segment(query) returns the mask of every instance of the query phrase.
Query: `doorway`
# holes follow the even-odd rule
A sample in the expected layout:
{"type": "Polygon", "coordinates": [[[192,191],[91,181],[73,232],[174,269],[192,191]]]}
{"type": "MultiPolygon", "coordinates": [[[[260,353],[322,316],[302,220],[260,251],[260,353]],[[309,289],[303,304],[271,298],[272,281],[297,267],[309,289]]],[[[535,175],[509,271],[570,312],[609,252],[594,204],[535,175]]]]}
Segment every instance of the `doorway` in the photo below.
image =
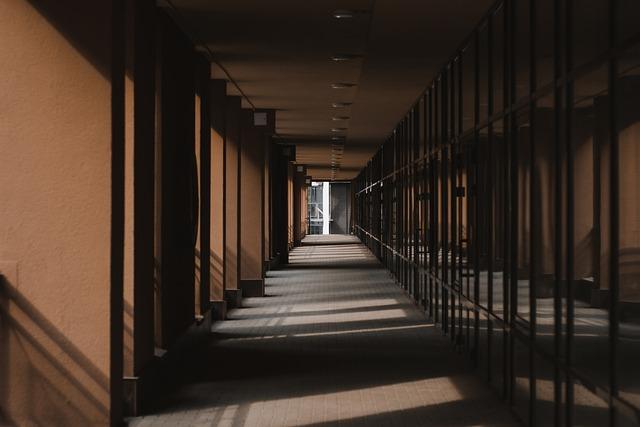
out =
{"type": "Polygon", "coordinates": [[[351,184],[346,182],[313,181],[308,192],[308,234],[320,235],[337,234],[350,234],[351,226],[351,184]]]}

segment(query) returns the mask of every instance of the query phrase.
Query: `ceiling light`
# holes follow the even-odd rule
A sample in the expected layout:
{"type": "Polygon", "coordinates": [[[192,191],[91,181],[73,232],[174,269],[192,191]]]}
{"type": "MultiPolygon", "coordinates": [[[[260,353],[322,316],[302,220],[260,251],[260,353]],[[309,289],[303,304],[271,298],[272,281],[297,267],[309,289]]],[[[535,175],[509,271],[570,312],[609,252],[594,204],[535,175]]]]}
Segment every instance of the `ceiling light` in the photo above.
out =
{"type": "Polygon", "coordinates": [[[337,19],[350,19],[354,17],[355,13],[354,11],[350,10],[341,9],[339,10],[335,10],[333,13],[333,17],[337,19]]]}
{"type": "Polygon", "coordinates": [[[340,128],[333,128],[332,127],[331,132],[342,132],[347,130],[347,128],[342,127],[340,128]]]}
{"type": "Polygon", "coordinates": [[[344,141],[345,137],[343,136],[332,136],[332,138],[330,138],[334,141],[344,141]]]}
{"type": "Polygon", "coordinates": [[[343,108],[351,106],[353,104],[350,102],[336,102],[332,103],[332,105],[333,108],[343,108]]]}
{"type": "Polygon", "coordinates": [[[351,118],[348,116],[335,116],[331,118],[333,119],[331,120],[336,121],[341,121],[348,120],[351,118]]]}
{"type": "Polygon", "coordinates": [[[334,89],[345,89],[353,87],[357,85],[353,83],[340,82],[336,82],[338,83],[332,83],[331,86],[334,89]]]}
{"type": "Polygon", "coordinates": [[[340,54],[335,54],[330,58],[334,61],[339,62],[347,61],[359,58],[363,57],[361,56],[363,55],[354,54],[342,53],[340,54]]]}

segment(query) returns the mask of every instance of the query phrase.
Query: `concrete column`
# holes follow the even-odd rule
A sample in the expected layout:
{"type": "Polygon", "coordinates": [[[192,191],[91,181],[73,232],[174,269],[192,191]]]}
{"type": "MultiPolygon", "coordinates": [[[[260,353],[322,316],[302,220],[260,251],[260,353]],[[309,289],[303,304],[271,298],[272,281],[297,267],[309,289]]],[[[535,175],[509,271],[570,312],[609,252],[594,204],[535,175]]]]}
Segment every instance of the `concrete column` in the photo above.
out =
{"type": "Polygon", "coordinates": [[[167,15],[163,15],[158,23],[160,30],[160,114],[159,118],[161,157],[159,176],[161,180],[159,195],[161,233],[160,240],[160,299],[161,343],[162,348],[169,348],[194,321],[195,309],[194,255],[197,224],[197,177],[195,167],[195,53],[190,41],[167,15]]]}
{"type": "Polygon", "coordinates": [[[289,240],[290,228],[291,209],[292,205],[290,196],[291,192],[291,171],[290,162],[295,159],[295,146],[288,146],[282,145],[272,142],[271,149],[271,168],[270,172],[271,190],[271,234],[273,257],[277,259],[277,263],[284,264],[288,263],[289,240]]]}
{"type": "Polygon", "coordinates": [[[128,396],[139,396],[143,394],[139,379],[144,369],[154,359],[154,237],[155,123],[155,3],[150,0],[138,0],[126,3],[128,17],[126,31],[127,59],[126,63],[125,96],[125,209],[124,306],[124,369],[126,413],[135,413],[139,412],[139,402],[130,400],[128,396]]]}
{"type": "Polygon", "coordinates": [[[225,255],[224,260],[225,282],[225,298],[232,307],[239,304],[241,297],[241,292],[239,291],[240,269],[239,233],[240,203],[240,182],[239,177],[241,172],[240,167],[240,125],[241,97],[228,96],[225,107],[226,114],[225,151],[225,255]]]}
{"type": "Polygon", "coordinates": [[[4,165],[0,170],[0,336],[0,411],[10,424],[23,425],[114,425],[120,420],[122,375],[122,248],[124,204],[124,141],[122,40],[111,28],[122,28],[122,11],[113,7],[115,2],[53,1],[35,3],[27,0],[4,0],[0,8],[0,56],[3,60],[0,84],[0,157],[4,165]]]}
{"type": "Polygon", "coordinates": [[[293,224],[294,236],[294,245],[299,246],[306,233],[307,201],[306,194],[307,196],[306,171],[306,166],[302,165],[295,165],[294,174],[294,198],[293,202],[294,206],[294,220],[293,224]]]}
{"type": "Polygon", "coordinates": [[[294,246],[294,201],[294,166],[292,162],[287,163],[287,246],[290,251],[294,246]]]}
{"type": "Polygon", "coordinates": [[[240,162],[241,166],[240,199],[241,203],[240,218],[240,286],[243,296],[264,296],[264,265],[263,261],[264,237],[263,217],[264,213],[264,168],[267,137],[274,131],[274,111],[257,111],[243,110],[241,116],[241,155],[240,162]]]}
{"type": "MultiPolygon", "coordinates": [[[[226,99],[226,82],[222,80],[211,80],[210,84],[211,144],[211,203],[210,218],[211,222],[210,239],[211,254],[210,259],[210,297],[215,306],[221,306],[224,298],[225,274],[224,270],[225,226],[225,154],[225,121],[226,99]]],[[[224,318],[224,313],[217,316],[224,318]]]]}
{"type": "Polygon", "coordinates": [[[199,223],[196,253],[201,254],[197,259],[200,265],[199,272],[195,272],[199,280],[197,288],[197,298],[195,302],[201,316],[206,315],[210,307],[211,251],[210,239],[211,235],[211,149],[211,121],[210,80],[211,70],[209,61],[200,54],[196,62],[196,154],[198,162],[199,194],[199,223]]]}
{"type": "Polygon", "coordinates": [[[264,195],[263,206],[264,212],[263,219],[264,226],[263,253],[263,260],[266,270],[270,268],[272,259],[271,254],[272,250],[271,221],[272,198],[273,196],[271,189],[271,165],[272,161],[271,157],[272,153],[271,144],[271,137],[265,139],[265,156],[263,176],[264,190],[264,195]]]}

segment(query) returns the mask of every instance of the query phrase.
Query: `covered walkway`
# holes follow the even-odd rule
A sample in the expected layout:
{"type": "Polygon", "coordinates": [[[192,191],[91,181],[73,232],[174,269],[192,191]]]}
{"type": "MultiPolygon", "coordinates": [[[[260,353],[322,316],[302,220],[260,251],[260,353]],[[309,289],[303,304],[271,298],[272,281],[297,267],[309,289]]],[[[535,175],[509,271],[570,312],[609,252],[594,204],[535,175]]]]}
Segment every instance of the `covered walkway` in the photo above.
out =
{"type": "Polygon", "coordinates": [[[548,427],[640,427],[640,45],[640,0],[271,0],[0,0],[0,387],[0,426],[94,427],[260,425],[450,426],[523,424],[548,427]]]}
{"type": "Polygon", "coordinates": [[[230,311],[229,320],[214,324],[211,342],[202,358],[189,363],[181,383],[169,398],[167,406],[154,415],[130,420],[132,426],[179,425],[202,426],[296,426],[362,425],[428,426],[517,425],[508,409],[469,368],[463,356],[455,353],[449,340],[424,317],[365,246],[351,236],[308,237],[290,255],[288,268],[269,272],[266,281],[267,298],[245,298],[243,307],[230,311]]]}

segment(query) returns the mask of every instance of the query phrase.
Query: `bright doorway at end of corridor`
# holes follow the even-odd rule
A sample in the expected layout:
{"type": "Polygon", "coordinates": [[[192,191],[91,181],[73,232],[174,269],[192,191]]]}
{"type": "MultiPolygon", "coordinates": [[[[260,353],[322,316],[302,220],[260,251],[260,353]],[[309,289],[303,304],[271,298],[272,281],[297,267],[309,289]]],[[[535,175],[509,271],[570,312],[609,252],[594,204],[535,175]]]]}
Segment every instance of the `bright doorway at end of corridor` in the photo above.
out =
{"type": "Polygon", "coordinates": [[[346,182],[313,181],[308,192],[308,227],[307,234],[316,235],[321,234],[350,234],[352,221],[351,214],[351,184],[346,182]]]}

